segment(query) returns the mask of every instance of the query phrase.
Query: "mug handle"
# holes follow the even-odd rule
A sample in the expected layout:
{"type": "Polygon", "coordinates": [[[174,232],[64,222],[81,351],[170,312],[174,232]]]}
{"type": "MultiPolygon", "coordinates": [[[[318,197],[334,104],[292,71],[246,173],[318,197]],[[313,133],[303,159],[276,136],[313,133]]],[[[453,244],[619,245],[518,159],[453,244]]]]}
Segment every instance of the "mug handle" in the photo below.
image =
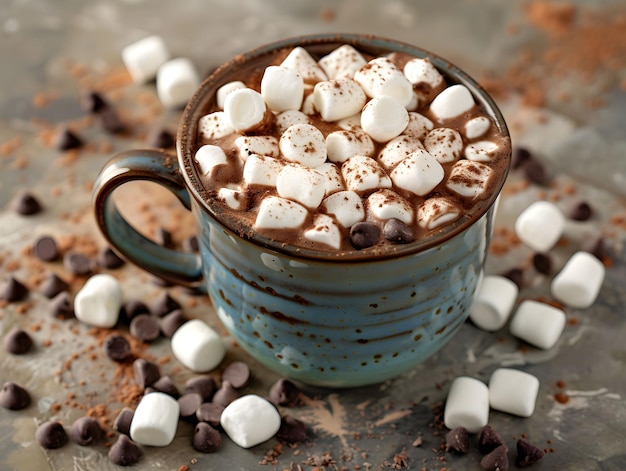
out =
{"type": "Polygon", "coordinates": [[[137,266],[165,280],[186,286],[199,287],[203,279],[201,259],[199,255],[170,249],[157,244],[142,235],[126,221],[119,211],[111,196],[120,185],[133,181],[142,180],[157,183],[169,190],[180,200],[186,209],[191,210],[190,196],[185,186],[176,158],[164,152],[155,150],[129,150],[115,155],[102,169],[95,180],[92,201],[98,226],[105,237],[114,249],[137,266]]]}

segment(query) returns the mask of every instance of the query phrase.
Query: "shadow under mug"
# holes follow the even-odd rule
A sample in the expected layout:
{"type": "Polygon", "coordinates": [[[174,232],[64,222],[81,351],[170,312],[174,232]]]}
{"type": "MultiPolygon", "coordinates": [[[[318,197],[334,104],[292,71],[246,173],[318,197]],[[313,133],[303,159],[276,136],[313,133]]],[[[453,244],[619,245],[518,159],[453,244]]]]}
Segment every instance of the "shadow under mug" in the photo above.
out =
{"type": "Polygon", "coordinates": [[[368,256],[367,251],[355,251],[346,257],[288,246],[256,234],[248,238],[237,234],[237,222],[209,205],[194,163],[198,121],[213,105],[217,88],[227,82],[240,79],[248,72],[267,65],[276,51],[301,45],[321,56],[344,44],[349,44],[366,53],[377,56],[396,51],[430,59],[450,83],[462,83],[471,91],[476,101],[491,118],[505,139],[509,136],[503,117],[493,101],[480,86],[458,68],[431,53],[407,44],[367,35],[334,34],[298,37],[270,44],[241,55],[217,69],[199,88],[186,107],[177,133],[177,159],[157,150],[132,150],[115,155],[98,174],[94,190],[94,205],[98,226],[116,251],[140,267],[157,276],[180,284],[200,286],[208,292],[216,313],[232,337],[256,360],[278,373],[307,384],[330,387],[352,387],[380,382],[405,372],[435,353],[451,339],[466,319],[487,253],[495,210],[494,205],[508,172],[503,172],[492,194],[456,222],[451,224],[434,237],[400,246],[385,256],[368,256]],[[118,185],[137,180],[153,181],[170,190],[194,215],[199,241],[199,255],[178,251],[160,246],[141,235],[120,214],[111,196],[118,185]]]}

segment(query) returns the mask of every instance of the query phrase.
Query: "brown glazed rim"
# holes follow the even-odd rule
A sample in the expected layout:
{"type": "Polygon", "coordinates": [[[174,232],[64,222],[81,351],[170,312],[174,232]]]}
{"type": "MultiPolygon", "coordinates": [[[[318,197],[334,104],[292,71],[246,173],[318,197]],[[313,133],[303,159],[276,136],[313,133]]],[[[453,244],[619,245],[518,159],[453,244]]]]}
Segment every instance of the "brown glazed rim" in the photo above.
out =
{"type": "Polygon", "coordinates": [[[510,151],[506,156],[509,160],[499,182],[494,187],[496,191],[455,222],[425,238],[408,244],[388,245],[382,250],[377,246],[363,250],[337,251],[326,251],[297,247],[280,242],[253,232],[250,237],[242,236],[241,221],[226,212],[220,212],[220,207],[211,207],[207,202],[208,193],[198,175],[194,160],[198,122],[201,117],[205,115],[218,87],[237,78],[232,73],[249,61],[271,54],[277,50],[299,46],[325,48],[326,53],[344,44],[348,44],[366,53],[376,56],[394,52],[406,53],[421,58],[428,58],[450,82],[463,84],[471,91],[475,99],[494,121],[503,137],[510,137],[504,118],[494,101],[480,85],[463,71],[435,54],[408,44],[371,35],[353,34],[316,34],[289,38],[267,44],[239,55],[217,68],[201,85],[187,104],[178,129],[177,142],[177,151],[180,167],[189,190],[196,201],[224,230],[236,237],[241,237],[259,246],[291,257],[321,261],[346,262],[381,260],[418,253],[438,245],[461,233],[486,213],[494,203],[506,179],[510,164],[510,151]]]}

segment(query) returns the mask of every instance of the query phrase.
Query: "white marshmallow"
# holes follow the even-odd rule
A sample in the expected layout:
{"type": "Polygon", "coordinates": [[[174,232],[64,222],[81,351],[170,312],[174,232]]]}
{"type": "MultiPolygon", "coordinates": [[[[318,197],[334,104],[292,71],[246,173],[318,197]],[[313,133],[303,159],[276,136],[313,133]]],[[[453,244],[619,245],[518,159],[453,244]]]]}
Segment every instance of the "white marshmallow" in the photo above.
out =
{"type": "Polygon", "coordinates": [[[417,92],[413,91],[411,100],[410,101],[406,106],[407,111],[412,112],[413,112],[419,107],[420,101],[420,97],[417,92]]]}
{"type": "Polygon", "coordinates": [[[150,446],[164,447],[170,444],[173,440],[176,434],[180,412],[180,407],[178,402],[174,398],[167,394],[160,392],[152,392],[142,397],[134,412],[130,427],[130,436],[132,440],[141,445],[150,446]]]}
{"type": "Polygon", "coordinates": [[[282,160],[272,158],[254,154],[249,156],[244,165],[243,172],[243,180],[246,185],[256,184],[258,185],[275,186],[276,184],[277,176],[285,165],[282,160]]]}
{"type": "Polygon", "coordinates": [[[422,142],[415,136],[403,134],[387,142],[378,155],[378,160],[386,169],[392,169],[414,152],[424,148],[422,142]]]}
{"type": "Polygon", "coordinates": [[[493,372],[488,383],[490,408],[522,417],[529,417],[533,414],[540,384],[538,379],[533,375],[519,370],[507,368],[499,368],[493,372]]]}
{"type": "Polygon", "coordinates": [[[493,142],[484,140],[482,141],[478,141],[467,145],[464,152],[465,157],[469,160],[476,161],[486,162],[492,160],[493,157],[499,146],[493,142]]]}
{"type": "Polygon", "coordinates": [[[279,147],[282,154],[285,159],[308,167],[314,168],[325,162],[327,156],[325,139],[321,131],[311,124],[296,124],[289,127],[281,136],[279,142],[279,147]]]}
{"type": "Polygon", "coordinates": [[[280,112],[291,109],[296,111],[301,107],[304,95],[304,85],[302,76],[294,70],[285,67],[277,66],[268,66],[265,70],[261,82],[261,94],[270,109],[274,112],[280,112]]]}
{"type": "Polygon", "coordinates": [[[184,58],[177,58],[171,60],[160,66],[157,72],[157,80],[156,85],[158,98],[164,106],[170,108],[176,108],[186,105],[189,100],[200,85],[201,81],[197,71],[191,60],[184,58]]]}
{"type": "Polygon", "coordinates": [[[473,303],[470,309],[470,319],[478,328],[488,331],[495,331],[501,329],[506,323],[511,313],[519,292],[517,285],[512,281],[504,276],[494,275],[489,275],[484,277],[482,282],[475,295],[473,303]]]}
{"type": "Polygon", "coordinates": [[[134,83],[145,83],[155,78],[159,67],[169,60],[170,54],[164,42],[161,37],[154,35],[145,38],[127,46],[121,51],[122,59],[134,83]]]}
{"type": "Polygon", "coordinates": [[[557,242],[561,236],[565,225],[565,217],[556,205],[547,201],[537,201],[528,206],[516,219],[514,228],[517,236],[525,245],[534,250],[540,252],[545,252],[552,248],[557,242]]]}
{"type": "Polygon", "coordinates": [[[447,397],[444,412],[444,423],[447,428],[452,429],[459,427],[465,427],[469,433],[477,433],[488,423],[489,411],[489,391],[487,385],[481,381],[477,379],[465,376],[461,376],[454,379],[450,387],[447,397]]]}
{"type": "Polygon", "coordinates": [[[278,193],[281,197],[295,201],[310,209],[314,209],[318,207],[324,197],[325,191],[325,180],[324,176],[315,170],[309,168],[293,165],[286,165],[279,173],[276,180],[276,188],[278,193]]]}
{"type": "Polygon", "coordinates": [[[280,66],[294,70],[303,78],[304,82],[310,83],[314,83],[327,80],[326,74],[318,64],[311,56],[305,48],[297,46],[293,49],[281,63],[280,66]]]}
{"type": "Polygon", "coordinates": [[[440,163],[424,149],[418,149],[412,153],[392,170],[390,174],[391,178],[396,186],[420,196],[425,195],[434,189],[444,178],[444,170],[440,163]]]}
{"type": "Polygon", "coordinates": [[[492,169],[486,165],[479,162],[474,162],[462,159],[456,162],[453,166],[449,177],[446,183],[447,188],[464,197],[475,198],[484,197],[493,173],[492,169]]]}
{"type": "Polygon", "coordinates": [[[345,189],[345,187],[339,168],[334,164],[330,162],[325,162],[325,163],[315,168],[315,170],[323,175],[325,180],[325,184],[324,186],[325,192],[325,196],[327,196],[338,191],[341,191],[345,189]]]}
{"type": "Polygon", "coordinates": [[[463,85],[457,84],[446,88],[433,99],[430,106],[430,110],[438,119],[443,120],[454,118],[472,109],[475,105],[473,97],[468,89],[463,85]]]}
{"type": "Polygon", "coordinates": [[[341,244],[341,233],[337,224],[333,219],[333,218],[325,214],[318,214],[315,218],[313,226],[304,232],[304,237],[309,240],[330,246],[335,249],[339,249],[341,244]]]}
{"type": "Polygon", "coordinates": [[[360,112],[352,116],[338,121],[337,122],[337,126],[344,130],[354,131],[361,130],[361,114],[360,112]]]}
{"type": "Polygon", "coordinates": [[[227,122],[237,131],[245,132],[253,130],[259,127],[266,119],[268,111],[264,98],[261,94],[249,88],[233,90],[226,96],[224,104],[224,111],[227,122]]]}
{"type": "Polygon", "coordinates": [[[433,129],[434,126],[431,120],[427,118],[421,114],[416,112],[409,112],[409,122],[403,133],[417,138],[418,139],[423,139],[429,131],[433,129]]]}
{"type": "Polygon", "coordinates": [[[430,131],[426,136],[424,140],[424,146],[429,153],[440,163],[450,163],[457,160],[463,150],[463,141],[461,136],[456,130],[448,128],[437,128],[430,131]]]}
{"type": "Polygon", "coordinates": [[[417,221],[420,227],[428,230],[432,230],[454,221],[460,217],[461,213],[461,208],[451,201],[443,197],[430,197],[417,207],[417,221]]]}
{"type": "Polygon", "coordinates": [[[465,136],[469,139],[474,139],[480,137],[486,133],[489,129],[491,125],[491,121],[487,117],[483,116],[480,116],[473,118],[466,122],[464,128],[465,136]]]}
{"type": "Polygon", "coordinates": [[[413,88],[411,84],[404,75],[388,57],[379,57],[370,61],[356,72],[354,76],[354,81],[358,83],[368,97],[373,98],[384,96],[388,96],[394,98],[405,108],[411,101],[413,97],[413,88]]]}
{"type": "Polygon", "coordinates": [[[391,188],[391,180],[382,167],[375,159],[365,156],[357,156],[352,157],[344,162],[341,167],[341,173],[348,189],[357,192],[363,192],[374,189],[391,188]]]}
{"type": "Polygon", "coordinates": [[[326,74],[329,79],[353,78],[356,71],[366,64],[366,61],[360,53],[353,47],[347,44],[339,47],[319,60],[319,64],[326,74]]]}
{"type": "Polygon", "coordinates": [[[373,193],[368,198],[368,208],[374,216],[382,220],[397,219],[407,224],[413,223],[413,210],[408,201],[392,190],[384,189],[373,193]]]}
{"type": "Polygon", "coordinates": [[[257,395],[251,394],[247,394],[231,402],[223,411],[220,418],[220,424],[222,428],[234,443],[243,448],[250,448],[266,441],[273,437],[279,430],[281,423],[280,415],[275,406],[265,399],[257,395]]]}
{"type": "Polygon", "coordinates": [[[388,96],[381,96],[372,99],[366,104],[361,113],[361,128],[376,141],[381,142],[386,142],[401,134],[407,126],[409,121],[408,112],[402,104],[393,98],[388,96]]]}
{"type": "Polygon", "coordinates": [[[283,112],[278,114],[275,119],[275,123],[278,131],[282,134],[286,129],[292,125],[297,124],[310,124],[310,120],[306,114],[298,110],[287,110],[283,112]]]}
{"type": "Polygon", "coordinates": [[[416,85],[420,84],[420,85],[424,84],[433,89],[438,87],[443,83],[444,79],[443,77],[429,59],[425,58],[413,58],[406,63],[403,69],[403,73],[411,84],[416,85]]]}
{"type": "Polygon", "coordinates": [[[240,190],[231,188],[223,187],[218,190],[218,197],[228,205],[231,209],[238,210],[242,209],[243,201],[245,194],[240,190]]]}
{"type": "Polygon", "coordinates": [[[314,95],[315,94],[311,93],[307,95],[304,98],[301,109],[300,110],[303,114],[308,115],[313,115],[317,113],[317,112],[314,101],[314,95]]]}
{"type": "Polygon", "coordinates": [[[328,214],[332,214],[342,226],[348,228],[354,224],[365,220],[365,210],[360,196],[353,191],[339,191],[325,198],[322,204],[328,214]]]}
{"type": "Polygon", "coordinates": [[[202,138],[209,141],[227,136],[235,132],[235,128],[230,123],[227,119],[225,113],[222,111],[218,111],[206,115],[200,118],[198,124],[198,131],[202,138]]]}
{"type": "Polygon", "coordinates": [[[279,229],[296,228],[302,225],[306,218],[308,213],[305,207],[297,203],[280,197],[272,196],[267,196],[262,201],[259,208],[255,223],[256,228],[275,229],[279,229]]]}
{"type": "Polygon", "coordinates": [[[215,168],[216,167],[227,163],[227,158],[221,147],[207,144],[200,147],[196,152],[195,159],[198,164],[203,175],[210,176],[215,168]]]}
{"type": "Polygon", "coordinates": [[[586,308],[592,305],[596,299],[601,288],[605,275],[605,268],[601,261],[591,254],[587,252],[579,251],[572,255],[560,272],[555,276],[551,284],[551,292],[556,299],[568,306],[578,308],[586,308]]]}
{"type": "Polygon", "coordinates": [[[223,110],[226,97],[229,93],[235,90],[246,88],[246,86],[243,82],[239,81],[233,81],[225,84],[216,90],[216,103],[218,107],[223,110]]]}
{"type": "Polygon", "coordinates": [[[354,81],[350,79],[339,79],[337,80],[325,81],[317,83],[314,88],[313,95],[313,101],[316,109],[320,114],[322,119],[327,122],[337,121],[341,119],[346,118],[360,112],[366,102],[367,98],[362,88],[354,81]]]}
{"type": "Polygon", "coordinates": [[[224,343],[218,333],[206,323],[199,319],[193,319],[186,322],[176,330],[171,339],[171,348],[174,355],[184,366],[195,372],[207,372],[216,368],[224,358],[226,351],[224,343]]]}
{"type": "Polygon", "coordinates": [[[123,295],[121,286],[118,280],[109,274],[98,274],[90,277],[84,285],[76,295],[74,301],[74,305],[75,315],[78,320],[86,324],[98,327],[109,328],[114,326],[117,322],[122,304],[122,299],[123,295]]]}
{"type": "Polygon", "coordinates": [[[234,140],[235,147],[239,150],[239,157],[244,163],[250,155],[254,154],[276,158],[280,157],[280,152],[277,138],[273,136],[241,136],[234,140]]]}
{"type": "Polygon", "coordinates": [[[326,144],[328,160],[332,162],[341,163],[356,155],[361,155],[370,157],[374,155],[375,148],[372,139],[364,131],[353,131],[342,130],[329,133],[326,138],[326,144]]]}
{"type": "Polygon", "coordinates": [[[556,344],[566,324],[566,318],[565,313],[561,310],[548,304],[532,300],[526,300],[520,304],[515,313],[510,324],[510,332],[515,336],[541,349],[550,349],[556,344]]]}

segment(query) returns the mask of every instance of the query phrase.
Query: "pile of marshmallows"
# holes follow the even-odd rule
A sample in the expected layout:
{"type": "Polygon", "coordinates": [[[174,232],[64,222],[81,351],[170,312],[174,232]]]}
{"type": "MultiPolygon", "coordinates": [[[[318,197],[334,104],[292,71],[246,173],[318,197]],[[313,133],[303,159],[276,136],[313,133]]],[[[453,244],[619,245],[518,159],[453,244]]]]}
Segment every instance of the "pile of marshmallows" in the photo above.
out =
{"type": "MultiPolygon", "coordinates": [[[[219,424],[234,443],[245,448],[252,447],[269,439],[276,434],[280,427],[281,417],[275,406],[263,397],[253,394],[247,394],[231,402],[222,413],[219,424]]],[[[175,437],[179,421],[180,407],[176,399],[164,393],[152,392],[143,396],[134,413],[130,428],[130,438],[140,445],[167,447],[175,437]]],[[[197,373],[204,373],[214,369],[222,362],[226,351],[224,343],[218,333],[202,320],[194,319],[187,321],[175,331],[171,339],[171,348],[174,355],[184,366],[197,373]]],[[[97,274],[89,278],[81,290],[76,294],[74,305],[76,318],[86,324],[103,328],[111,328],[117,323],[123,300],[122,288],[118,280],[109,274],[97,274]]]]}
{"type": "MultiPolygon", "coordinates": [[[[444,413],[444,424],[451,429],[461,426],[474,433],[480,431],[488,422],[489,408],[527,418],[533,414],[540,381],[530,373],[508,368],[501,368],[494,371],[487,385],[476,378],[462,376],[455,379],[449,390],[444,413]]],[[[577,308],[587,308],[593,304],[601,288],[605,274],[605,268],[600,260],[588,252],[580,251],[573,254],[551,283],[551,292],[554,298],[566,306],[577,308]]],[[[566,316],[563,310],[545,303],[532,300],[525,300],[519,304],[509,325],[510,332],[518,338],[538,348],[548,350],[556,344],[566,324],[566,316]]],[[[470,311],[470,319],[477,327],[489,331],[499,330],[507,323],[517,299],[519,288],[514,282],[503,276],[489,275],[483,278],[470,311]]],[[[551,249],[561,237],[565,223],[565,217],[556,205],[547,201],[537,201],[525,209],[516,220],[515,231],[518,238],[531,249],[543,253],[551,249]]]]}

